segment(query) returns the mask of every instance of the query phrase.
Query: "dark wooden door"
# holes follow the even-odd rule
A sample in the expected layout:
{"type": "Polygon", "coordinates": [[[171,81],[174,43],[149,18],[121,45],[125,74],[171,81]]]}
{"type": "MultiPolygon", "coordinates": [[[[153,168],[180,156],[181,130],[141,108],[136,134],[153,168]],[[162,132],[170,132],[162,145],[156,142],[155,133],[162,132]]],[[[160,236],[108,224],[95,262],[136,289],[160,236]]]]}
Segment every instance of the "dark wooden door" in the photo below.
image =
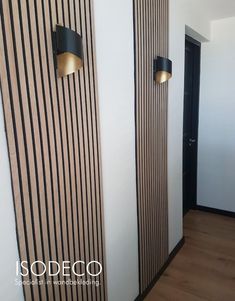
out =
{"type": "Polygon", "coordinates": [[[190,209],[195,207],[196,203],[197,181],[197,154],[198,124],[199,102],[199,94],[200,72],[200,44],[192,39],[186,36],[185,47],[185,76],[184,99],[184,117],[183,140],[183,210],[185,215],[190,209]]]}

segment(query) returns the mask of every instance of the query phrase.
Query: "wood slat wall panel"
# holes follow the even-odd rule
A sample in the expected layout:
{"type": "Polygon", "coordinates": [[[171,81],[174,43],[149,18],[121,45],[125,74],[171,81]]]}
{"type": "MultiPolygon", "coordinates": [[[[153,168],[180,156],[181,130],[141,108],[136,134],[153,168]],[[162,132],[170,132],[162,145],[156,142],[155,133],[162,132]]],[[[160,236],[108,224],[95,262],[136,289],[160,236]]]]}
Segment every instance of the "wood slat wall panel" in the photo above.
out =
{"type": "MultiPolygon", "coordinates": [[[[103,301],[107,300],[105,273],[102,190],[100,156],[99,124],[93,25],[93,0],[16,0],[0,0],[1,19],[0,26],[0,78],[11,171],[20,259],[31,263],[37,260],[45,261],[54,260],[60,262],[68,260],[72,263],[78,260],[88,261],[97,260],[102,264],[104,272],[94,280],[100,280],[100,286],[37,285],[24,287],[25,301],[64,300],[94,300],[103,301]],[[54,66],[52,44],[52,32],[58,22],[82,34],[84,49],[84,66],[81,71],[64,78],[57,78],[54,66]]],[[[52,279],[44,275],[37,278],[30,273],[24,280],[61,280],[68,280],[60,274],[52,279]]],[[[97,272],[96,268],[92,267],[92,272],[97,272]]],[[[70,280],[76,280],[73,275],[70,280]]]]}
{"type": "Polygon", "coordinates": [[[136,148],[137,182],[138,216],[139,240],[139,272],[140,294],[142,294],[157,274],[168,258],[168,213],[167,190],[167,120],[168,86],[167,82],[161,85],[156,84],[153,79],[153,60],[159,55],[168,58],[168,0],[134,0],[134,20],[135,42],[135,73],[136,115],[136,148]]]}

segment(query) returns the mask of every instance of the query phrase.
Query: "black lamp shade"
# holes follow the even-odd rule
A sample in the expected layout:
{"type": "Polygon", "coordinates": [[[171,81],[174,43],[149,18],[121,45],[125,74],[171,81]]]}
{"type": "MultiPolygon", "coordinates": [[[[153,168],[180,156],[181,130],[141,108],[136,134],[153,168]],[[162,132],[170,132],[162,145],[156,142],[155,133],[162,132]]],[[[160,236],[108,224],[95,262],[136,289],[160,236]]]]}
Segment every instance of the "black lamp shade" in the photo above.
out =
{"type": "Polygon", "coordinates": [[[75,72],[80,69],[83,65],[83,56],[82,37],[76,32],[70,29],[60,25],[56,25],[55,41],[55,45],[56,49],[55,48],[56,55],[58,74],[59,78],[65,76],[75,72]]]}
{"type": "Polygon", "coordinates": [[[154,60],[154,78],[156,82],[160,84],[165,82],[169,80],[172,76],[172,61],[167,58],[162,57],[158,56],[157,59],[154,60]]]}

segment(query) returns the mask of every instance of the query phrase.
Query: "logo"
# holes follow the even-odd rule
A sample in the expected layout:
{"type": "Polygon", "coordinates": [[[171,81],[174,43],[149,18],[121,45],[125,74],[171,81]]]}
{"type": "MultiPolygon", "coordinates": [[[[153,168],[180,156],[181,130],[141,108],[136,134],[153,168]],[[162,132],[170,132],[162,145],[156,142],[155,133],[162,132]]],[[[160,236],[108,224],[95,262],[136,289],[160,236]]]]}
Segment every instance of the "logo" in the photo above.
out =
{"type": "Polygon", "coordinates": [[[44,285],[42,284],[51,285],[93,285],[98,286],[100,285],[99,281],[95,280],[94,278],[99,276],[102,272],[102,266],[100,262],[96,261],[91,261],[87,263],[81,260],[71,264],[71,261],[63,261],[61,264],[56,261],[49,261],[46,263],[42,261],[34,261],[31,265],[26,261],[16,262],[16,273],[17,279],[20,275],[23,279],[22,281],[18,279],[15,280],[15,284],[20,286],[23,285],[44,285]],[[56,277],[58,278],[67,277],[67,280],[48,280],[48,277],[56,277]],[[32,280],[32,275],[38,277],[45,276],[45,281],[37,279],[32,280]],[[24,277],[27,277],[31,280],[24,280],[24,277]],[[70,280],[75,279],[77,280],[70,280]]]}

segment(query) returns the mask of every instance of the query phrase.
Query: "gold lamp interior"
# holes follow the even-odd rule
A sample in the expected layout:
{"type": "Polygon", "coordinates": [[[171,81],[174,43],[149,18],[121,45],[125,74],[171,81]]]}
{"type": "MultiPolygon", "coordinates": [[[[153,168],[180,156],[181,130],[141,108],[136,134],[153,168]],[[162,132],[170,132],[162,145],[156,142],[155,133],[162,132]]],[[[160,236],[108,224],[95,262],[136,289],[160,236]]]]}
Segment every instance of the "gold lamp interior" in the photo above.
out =
{"type": "Polygon", "coordinates": [[[79,70],[83,65],[83,60],[77,56],[69,52],[67,52],[57,55],[57,60],[58,76],[61,77],[71,74],[79,70]]]}
{"type": "Polygon", "coordinates": [[[156,71],[155,77],[155,81],[160,84],[161,84],[169,80],[172,76],[172,74],[166,71],[158,71],[157,73],[156,71]]]}

